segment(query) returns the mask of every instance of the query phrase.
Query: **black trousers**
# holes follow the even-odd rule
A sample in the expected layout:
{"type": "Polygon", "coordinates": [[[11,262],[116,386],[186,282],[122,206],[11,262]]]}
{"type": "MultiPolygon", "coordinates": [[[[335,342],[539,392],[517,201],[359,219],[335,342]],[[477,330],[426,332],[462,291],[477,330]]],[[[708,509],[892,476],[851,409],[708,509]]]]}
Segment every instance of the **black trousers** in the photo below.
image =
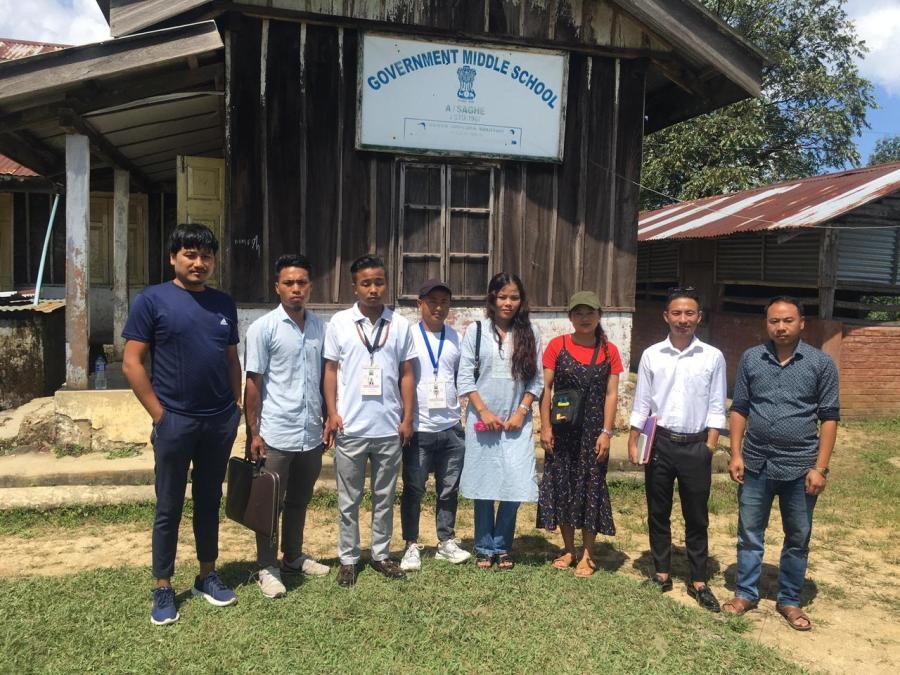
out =
{"type": "Polygon", "coordinates": [[[671,525],[670,520],[673,502],[674,483],[677,478],[682,511],[685,523],[686,552],[690,567],[691,581],[707,581],[708,537],[708,512],[707,503],[710,495],[712,454],[704,441],[687,444],[678,444],[657,434],[654,443],[651,460],[645,468],[645,489],[648,507],[650,548],[656,572],[668,574],[671,570],[671,525]]]}
{"type": "Polygon", "coordinates": [[[179,528],[181,520],[189,469],[193,502],[193,527],[198,561],[206,563],[217,561],[218,553],[219,510],[222,494],[222,485],[240,417],[240,410],[235,406],[220,414],[208,417],[191,417],[166,411],[158,425],[154,426],[151,436],[155,457],[155,487],[157,500],[152,539],[152,562],[153,576],[159,580],[173,577],[179,528]]]}

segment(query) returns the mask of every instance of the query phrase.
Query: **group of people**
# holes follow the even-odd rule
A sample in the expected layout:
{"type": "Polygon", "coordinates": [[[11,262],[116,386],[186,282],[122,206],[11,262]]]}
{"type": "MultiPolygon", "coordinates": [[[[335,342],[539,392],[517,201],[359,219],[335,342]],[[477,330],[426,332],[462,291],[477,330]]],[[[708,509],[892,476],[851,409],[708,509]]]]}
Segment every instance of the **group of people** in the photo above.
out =
{"type": "MultiPolygon", "coordinates": [[[[514,273],[494,274],[487,287],[484,319],[472,322],[462,336],[447,323],[454,291],[442,280],[430,279],[420,287],[415,325],[385,305],[388,276],[381,258],[365,255],[349,266],[356,303],[324,322],[306,306],[312,289],[312,268],[304,255],[282,255],[274,265],[278,306],[252,323],[246,334],[243,393],[235,302],[226,294],[207,286],[219,245],[208,227],[177,225],[168,244],[175,280],[145,289],[133,302],[125,329],[124,373],[153,422],[157,504],[153,533],[153,599],[150,622],[163,626],[179,619],[171,582],[189,467],[194,504],[193,523],[200,570],[191,592],[220,607],[235,603],[236,595],[215,572],[222,483],[244,404],[248,456],[280,476],[281,538],[257,536],[258,587],[268,599],[285,595],[284,574],[328,575],[330,568],[303,552],[305,515],[326,449],[333,446],[339,517],[337,584],[354,586],[360,569],[359,513],[368,466],[371,492],[371,569],[396,580],[422,567],[419,521],[428,476],[435,478],[436,559],[457,565],[471,559],[454,532],[459,493],[474,501],[474,562],[480,570],[514,568],[512,549],[518,506],[537,501],[537,527],[560,531],[564,549],[551,565],[587,578],[596,572],[593,550],[596,534],[616,534],[606,478],[622,363],[617,348],[603,334],[600,299],[590,291],[575,292],[567,305],[572,331],[543,344],[530,316],[525,286],[514,273]],[[404,551],[400,563],[390,558],[395,490],[401,470],[403,479],[400,514],[404,551]],[[531,418],[539,401],[544,469],[539,483],[536,470],[531,418]],[[143,362],[148,353],[153,359],[149,374],[143,362]]],[[[778,609],[796,630],[812,627],[798,599],[806,569],[813,505],[825,485],[838,416],[836,371],[829,357],[799,340],[804,310],[796,300],[780,296],[766,308],[770,342],[748,351],[741,360],[731,413],[731,477],[739,483],[738,594],[722,608],[738,615],[756,607],[765,528],[774,495],[779,496],[785,530],[778,609]]],[[[650,415],[657,417],[656,438],[645,474],[651,554],[656,572],[646,582],[663,592],[672,588],[670,518],[676,478],[686,527],[685,537],[690,576],[686,591],[704,608],[719,612],[719,604],[706,582],[708,510],[712,455],[726,420],[725,362],[721,352],[695,337],[702,310],[693,288],[671,288],[663,316],[670,335],[642,354],[628,441],[629,458],[637,464],[639,432],[650,415]]]]}

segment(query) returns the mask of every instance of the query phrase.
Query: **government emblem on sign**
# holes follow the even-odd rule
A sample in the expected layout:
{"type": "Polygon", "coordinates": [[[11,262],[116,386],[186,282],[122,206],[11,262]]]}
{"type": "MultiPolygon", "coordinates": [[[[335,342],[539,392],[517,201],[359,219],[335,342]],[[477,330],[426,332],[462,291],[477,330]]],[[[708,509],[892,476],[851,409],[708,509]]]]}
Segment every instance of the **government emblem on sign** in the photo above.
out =
{"type": "Polygon", "coordinates": [[[462,66],[457,71],[460,86],[457,93],[459,99],[468,101],[476,99],[476,94],[473,86],[474,80],[477,74],[476,70],[467,65],[462,66]]]}

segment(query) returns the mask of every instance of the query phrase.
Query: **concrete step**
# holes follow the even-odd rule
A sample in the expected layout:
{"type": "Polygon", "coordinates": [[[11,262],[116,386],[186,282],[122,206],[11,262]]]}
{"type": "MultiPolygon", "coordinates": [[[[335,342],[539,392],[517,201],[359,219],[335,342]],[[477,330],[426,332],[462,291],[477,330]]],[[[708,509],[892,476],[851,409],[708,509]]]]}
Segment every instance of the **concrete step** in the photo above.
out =
{"type": "MultiPolygon", "coordinates": [[[[89,453],[76,457],[67,456],[57,457],[52,452],[29,452],[0,457],[0,488],[52,487],[57,486],[151,486],[154,481],[154,462],[152,450],[148,448],[136,456],[111,459],[105,453],[89,453]]],[[[613,438],[609,467],[609,472],[641,472],[641,468],[632,466],[627,459],[627,444],[624,434],[613,438]]],[[[325,453],[320,481],[325,485],[334,486],[334,472],[332,452],[325,453]]],[[[713,473],[727,472],[728,454],[721,448],[713,460],[713,473]]],[[[244,442],[241,434],[232,449],[232,456],[243,456],[244,442]]],[[[543,469],[543,450],[536,445],[537,470],[540,475],[543,469]]]]}

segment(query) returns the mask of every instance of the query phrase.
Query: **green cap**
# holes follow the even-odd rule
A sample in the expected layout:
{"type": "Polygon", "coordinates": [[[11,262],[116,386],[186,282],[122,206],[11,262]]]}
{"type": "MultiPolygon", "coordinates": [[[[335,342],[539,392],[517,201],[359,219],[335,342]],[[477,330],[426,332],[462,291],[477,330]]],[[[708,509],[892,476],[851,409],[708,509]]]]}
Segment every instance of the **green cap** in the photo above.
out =
{"type": "Polygon", "coordinates": [[[567,311],[570,312],[576,307],[580,305],[584,305],[594,309],[601,309],[601,303],[597,295],[590,291],[580,291],[575,293],[570,297],[567,311]]]}

